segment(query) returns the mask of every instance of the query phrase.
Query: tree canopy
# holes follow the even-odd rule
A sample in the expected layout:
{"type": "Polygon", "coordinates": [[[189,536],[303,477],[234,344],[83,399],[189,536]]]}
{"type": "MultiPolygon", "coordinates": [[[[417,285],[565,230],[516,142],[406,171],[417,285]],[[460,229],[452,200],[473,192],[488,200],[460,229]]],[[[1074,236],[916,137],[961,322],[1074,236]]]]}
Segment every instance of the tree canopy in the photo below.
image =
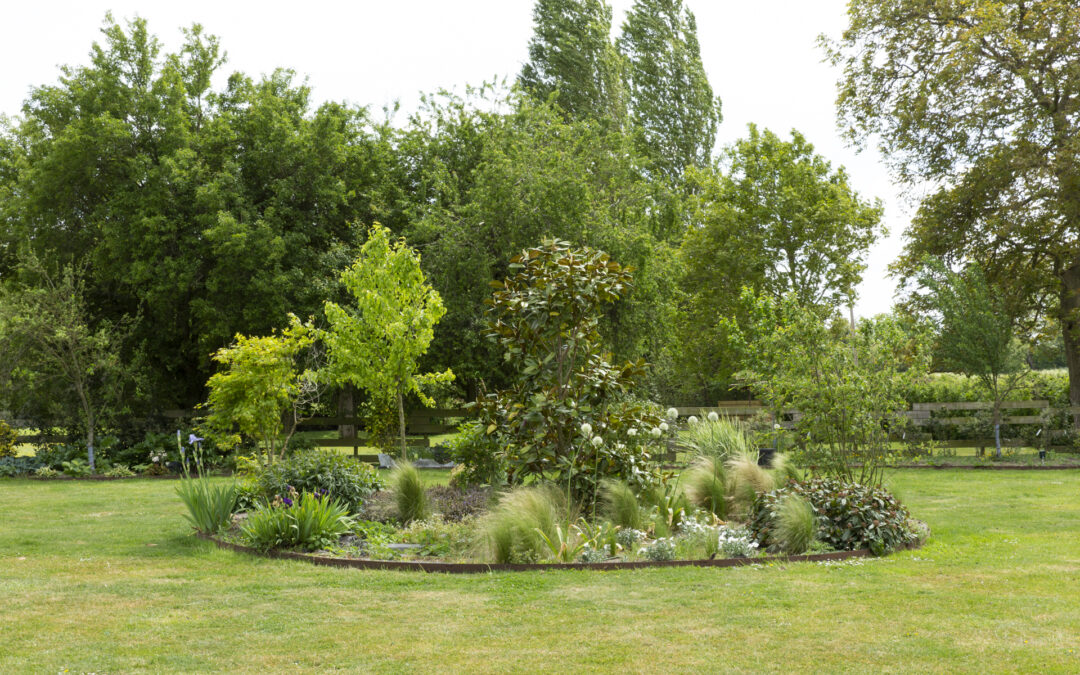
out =
{"type": "Polygon", "coordinates": [[[909,240],[897,270],[911,276],[927,254],[950,262],[979,261],[988,275],[1027,299],[1033,312],[1055,312],[1060,319],[1065,340],[1072,403],[1080,406],[1080,137],[1080,7],[1070,0],[999,0],[976,2],[949,0],[855,0],[849,4],[849,26],[839,41],[825,41],[834,63],[843,68],[838,104],[841,120],[852,140],[861,141],[874,135],[900,181],[911,184],[926,181],[935,189],[923,202],[909,232],[909,240]]]}

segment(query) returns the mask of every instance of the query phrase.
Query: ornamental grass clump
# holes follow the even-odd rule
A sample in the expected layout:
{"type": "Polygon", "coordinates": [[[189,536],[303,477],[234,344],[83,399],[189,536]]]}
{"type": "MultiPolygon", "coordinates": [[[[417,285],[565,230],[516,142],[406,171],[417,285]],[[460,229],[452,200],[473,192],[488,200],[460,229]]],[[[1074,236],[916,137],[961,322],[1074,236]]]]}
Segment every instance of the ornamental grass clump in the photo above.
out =
{"type": "Polygon", "coordinates": [[[683,476],[684,491],[688,499],[697,507],[715,515],[722,520],[727,518],[728,510],[728,481],[723,463],[709,456],[700,456],[683,476]]]}
{"type": "Polygon", "coordinates": [[[741,453],[750,453],[752,448],[747,426],[739,420],[720,416],[710,413],[709,418],[690,425],[680,435],[679,446],[685,451],[695,456],[711,457],[721,463],[741,453]]]}
{"type": "Polygon", "coordinates": [[[545,538],[552,540],[559,539],[557,529],[568,521],[565,501],[560,492],[550,486],[519,487],[503,495],[495,507],[481,520],[480,527],[490,558],[498,563],[519,563],[534,562],[544,557],[549,551],[545,538]]]}
{"type": "Polygon", "coordinates": [[[756,453],[747,450],[739,452],[729,459],[726,465],[726,469],[730,479],[729,489],[735,512],[743,515],[748,512],[758,494],[772,491],[776,486],[776,481],[773,475],[758,464],[756,453]]]}
{"type": "Polygon", "coordinates": [[[602,512],[615,526],[630,530],[641,530],[645,522],[646,517],[637,496],[625,482],[617,480],[606,480],[601,483],[601,494],[602,512]]]}
{"type": "Polygon", "coordinates": [[[807,551],[816,537],[818,529],[817,517],[810,503],[802,497],[794,494],[789,494],[781,500],[776,512],[776,524],[771,537],[771,545],[788,554],[801,554],[807,551]]]}
{"type": "Polygon", "coordinates": [[[195,450],[190,461],[186,454],[178,433],[177,440],[182,460],[183,477],[175,490],[189,511],[184,516],[196,530],[205,535],[215,535],[231,523],[232,515],[236,508],[238,496],[238,488],[235,481],[224,483],[213,483],[205,474],[202,458],[202,439],[193,434],[189,436],[189,441],[195,450]],[[191,468],[195,468],[197,477],[192,477],[191,468]]]}
{"type": "Polygon", "coordinates": [[[396,505],[399,518],[403,524],[425,520],[430,516],[430,504],[419,471],[412,463],[402,462],[397,464],[391,473],[388,481],[396,505]]]}

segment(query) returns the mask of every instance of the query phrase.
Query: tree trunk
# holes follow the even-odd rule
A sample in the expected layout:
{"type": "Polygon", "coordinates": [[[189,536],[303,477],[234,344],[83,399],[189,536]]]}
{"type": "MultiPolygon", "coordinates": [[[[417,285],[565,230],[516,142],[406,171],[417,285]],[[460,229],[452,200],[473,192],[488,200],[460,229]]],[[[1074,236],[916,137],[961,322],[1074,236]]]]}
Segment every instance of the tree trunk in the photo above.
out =
{"type": "Polygon", "coordinates": [[[91,471],[94,472],[95,468],[94,441],[95,441],[94,424],[93,418],[88,420],[87,442],[88,460],[91,471]]]}
{"type": "Polygon", "coordinates": [[[397,393],[397,399],[399,418],[399,425],[401,448],[401,456],[403,460],[408,460],[406,441],[406,429],[403,402],[403,397],[400,384],[397,393]]]}
{"type": "MultiPolygon", "coordinates": [[[[1069,396],[1071,406],[1080,406],[1080,260],[1063,273],[1061,278],[1060,317],[1062,325],[1069,379],[1069,396]]],[[[1080,430],[1080,414],[1073,416],[1074,429],[1080,430]]]]}
{"type": "MultiPolygon", "coordinates": [[[[337,405],[337,413],[339,418],[352,418],[356,417],[355,393],[356,389],[354,385],[350,384],[344,384],[338,394],[337,405]]],[[[339,439],[351,438],[355,439],[358,433],[358,427],[354,424],[343,424],[338,426],[339,439]]],[[[356,454],[357,446],[357,441],[353,440],[353,444],[354,454],[356,454]]]]}

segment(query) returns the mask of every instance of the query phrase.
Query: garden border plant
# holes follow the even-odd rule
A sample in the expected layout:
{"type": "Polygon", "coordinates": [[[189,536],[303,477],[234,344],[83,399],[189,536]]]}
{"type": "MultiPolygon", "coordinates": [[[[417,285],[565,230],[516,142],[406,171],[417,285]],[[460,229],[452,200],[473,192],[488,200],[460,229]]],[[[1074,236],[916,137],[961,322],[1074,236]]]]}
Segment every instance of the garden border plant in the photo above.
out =
{"type": "MultiPolygon", "coordinates": [[[[346,558],[277,550],[264,551],[199,533],[197,537],[213,543],[222,549],[276,559],[295,560],[323,566],[369,570],[393,570],[434,573],[463,574],[560,570],[627,570],[660,567],[717,567],[721,568],[793,562],[817,562],[879,557],[868,549],[796,555],[773,555],[759,557],[650,561],[588,562],[560,563],[466,563],[346,558]]],[[[896,548],[893,552],[918,549],[922,545],[914,544],[896,548]]]]}

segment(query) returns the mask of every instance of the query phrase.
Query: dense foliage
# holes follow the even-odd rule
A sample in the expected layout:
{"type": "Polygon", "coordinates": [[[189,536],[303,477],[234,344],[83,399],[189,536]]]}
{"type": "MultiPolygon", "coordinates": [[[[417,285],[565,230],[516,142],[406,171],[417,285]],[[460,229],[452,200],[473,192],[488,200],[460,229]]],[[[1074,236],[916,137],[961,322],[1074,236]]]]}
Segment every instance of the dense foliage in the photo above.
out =
{"type": "Polygon", "coordinates": [[[275,464],[258,471],[253,481],[261,498],[268,501],[285,496],[291,491],[325,495],[341,504],[350,512],[357,513],[367,498],[382,486],[382,481],[371,465],[332,451],[308,451],[294,454],[275,464]]]}
{"type": "Polygon", "coordinates": [[[761,494],[755,499],[750,517],[750,526],[758,542],[763,546],[774,544],[780,517],[791,494],[801,496],[811,505],[820,525],[815,537],[839,550],[854,550],[867,548],[879,555],[917,541],[916,534],[907,509],[884,488],[861,485],[834,479],[817,479],[794,483],[774,491],[761,494]]]}

